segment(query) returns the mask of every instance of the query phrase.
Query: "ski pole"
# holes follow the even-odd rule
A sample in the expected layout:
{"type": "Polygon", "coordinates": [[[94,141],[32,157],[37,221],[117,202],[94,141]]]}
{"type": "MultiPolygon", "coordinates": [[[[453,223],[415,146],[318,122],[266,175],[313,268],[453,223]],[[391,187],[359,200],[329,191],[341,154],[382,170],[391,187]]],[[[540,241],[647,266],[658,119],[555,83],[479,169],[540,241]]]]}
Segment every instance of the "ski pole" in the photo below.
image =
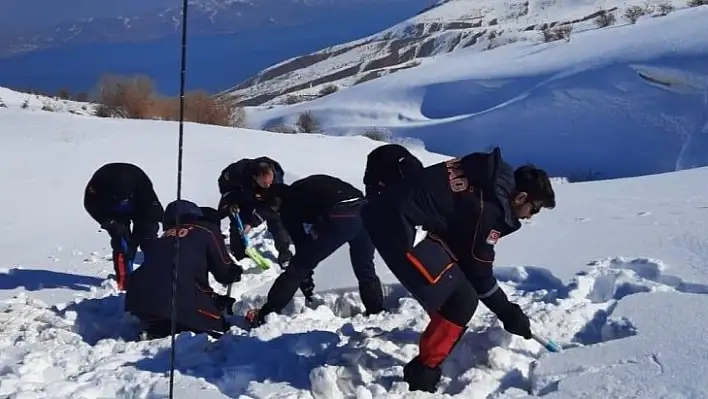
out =
{"type": "Polygon", "coordinates": [[[557,353],[562,351],[562,349],[560,345],[553,341],[549,339],[542,337],[535,333],[532,333],[532,336],[534,340],[535,340],[551,352],[555,352],[557,353]]]}

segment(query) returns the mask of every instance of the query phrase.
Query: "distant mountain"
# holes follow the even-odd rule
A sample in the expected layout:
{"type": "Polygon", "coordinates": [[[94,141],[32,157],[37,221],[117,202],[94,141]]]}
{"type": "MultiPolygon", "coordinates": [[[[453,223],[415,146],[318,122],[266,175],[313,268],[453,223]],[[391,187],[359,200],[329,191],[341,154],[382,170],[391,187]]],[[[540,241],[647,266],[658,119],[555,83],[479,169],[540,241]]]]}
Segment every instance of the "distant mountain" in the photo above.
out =
{"type": "MultiPolygon", "coordinates": [[[[66,88],[73,92],[91,90],[101,75],[107,73],[130,74],[147,74],[155,80],[158,90],[166,94],[175,94],[179,87],[179,72],[181,4],[178,0],[124,0],[117,2],[102,0],[66,0],[61,2],[42,0],[47,6],[35,6],[37,13],[33,17],[26,1],[6,0],[10,2],[10,13],[0,13],[0,55],[0,85],[20,90],[36,90],[51,92],[66,88]],[[23,18],[28,19],[26,24],[16,23],[23,18]]],[[[210,92],[219,92],[271,65],[286,59],[340,43],[364,37],[406,19],[432,4],[434,0],[190,0],[187,88],[203,88],[210,92]]]]}

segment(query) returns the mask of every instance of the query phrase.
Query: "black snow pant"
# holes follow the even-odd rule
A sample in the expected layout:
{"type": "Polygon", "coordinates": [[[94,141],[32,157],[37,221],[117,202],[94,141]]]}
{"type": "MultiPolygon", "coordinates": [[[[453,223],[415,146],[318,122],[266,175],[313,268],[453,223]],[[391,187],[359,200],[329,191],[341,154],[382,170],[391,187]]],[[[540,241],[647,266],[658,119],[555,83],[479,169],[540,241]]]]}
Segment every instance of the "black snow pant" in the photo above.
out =
{"type": "MultiPolygon", "coordinates": [[[[181,291],[177,303],[176,333],[185,332],[192,332],[196,334],[205,333],[215,338],[220,337],[231,327],[222,313],[231,309],[236,300],[230,297],[202,290],[197,284],[194,291],[195,295],[185,295],[185,292],[181,291]],[[183,300],[190,297],[194,298],[192,303],[187,303],[183,300]]],[[[143,331],[147,334],[149,339],[155,339],[170,336],[171,323],[169,316],[169,303],[163,297],[161,301],[162,307],[155,308],[156,300],[150,296],[169,287],[164,285],[154,284],[141,280],[141,287],[134,285],[128,293],[127,305],[131,305],[128,311],[141,321],[143,331]],[[150,287],[152,291],[146,292],[146,287],[150,287]]],[[[133,280],[137,285],[139,280],[133,280]]]]}
{"type": "Polygon", "coordinates": [[[430,317],[430,321],[419,342],[419,354],[404,367],[404,380],[409,383],[410,390],[420,390],[434,392],[441,377],[440,366],[449,355],[466,330],[466,326],[474,314],[478,305],[478,300],[476,292],[461,270],[454,255],[442,240],[430,233],[421,242],[414,246],[415,236],[415,227],[400,210],[405,207],[394,206],[394,201],[383,200],[370,202],[362,211],[362,218],[377,250],[393,274],[427,312],[430,317]]]}
{"type": "MultiPolygon", "coordinates": [[[[278,252],[278,262],[281,266],[292,258],[292,254],[289,248],[291,243],[288,232],[284,227],[279,212],[275,211],[267,204],[259,204],[254,209],[253,220],[259,223],[251,227],[259,225],[264,221],[267,223],[267,227],[273,238],[275,247],[278,252]]],[[[245,252],[246,248],[235,221],[230,218],[230,251],[237,260],[243,259],[247,256],[245,252]]]]}
{"type": "MultiPolygon", "coordinates": [[[[160,339],[171,335],[171,319],[153,318],[140,318],[143,330],[146,334],[148,339],[160,339]]],[[[195,329],[179,323],[176,324],[175,334],[178,334],[182,332],[192,332],[196,334],[205,333],[214,338],[219,339],[229,328],[228,322],[224,321],[223,329],[215,331],[216,330],[205,330],[195,329]]]]}
{"type": "Polygon", "coordinates": [[[133,220],[127,217],[118,217],[114,219],[130,228],[132,223],[132,230],[129,237],[111,236],[110,244],[112,251],[112,260],[117,282],[119,289],[125,289],[128,277],[133,270],[132,264],[134,260],[138,248],[141,248],[145,257],[149,256],[150,246],[157,238],[159,227],[157,222],[138,219],[133,220]]]}
{"type": "MultiPolygon", "coordinates": [[[[309,235],[301,240],[295,240],[295,253],[289,266],[275,281],[268,294],[268,298],[266,303],[259,312],[259,323],[268,314],[272,312],[279,313],[291,300],[302,283],[312,277],[316,266],[343,245],[348,242],[351,263],[357,280],[362,301],[366,309],[367,314],[374,314],[383,311],[383,297],[381,283],[375,271],[374,258],[375,249],[364,226],[360,217],[360,211],[363,201],[348,203],[342,203],[332,208],[322,223],[315,224],[312,228],[315,236],[309,235]]],[[[290,228],[298,228],[298,226],[286,226],[290,228]]]]}

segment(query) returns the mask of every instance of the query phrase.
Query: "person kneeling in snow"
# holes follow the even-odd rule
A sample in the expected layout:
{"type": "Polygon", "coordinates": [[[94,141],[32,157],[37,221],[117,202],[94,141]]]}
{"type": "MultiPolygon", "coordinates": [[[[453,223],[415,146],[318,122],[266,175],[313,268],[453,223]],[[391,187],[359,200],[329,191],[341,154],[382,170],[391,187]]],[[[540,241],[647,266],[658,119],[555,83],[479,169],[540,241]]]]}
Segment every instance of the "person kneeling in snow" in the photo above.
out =
{"type": "Polygon", "coordinates": [[[532,338],[529,320],[519,306],[509,301],[493,275],[494,247],[498,239],[514,232],[521,227],[520,219],[529,219],[543,208],[555,208],[555,196],[547,173],[530,165],[522,166],[515,170],[503,160],[500,149],[496,148],[490,153],[475,153],[426,167],[418,177],[390,187],[362,208],[362,217],[377,250],[395,276],[429,314],[430,321],[419,341],[419,354],[404,367],[404,379],[412,390],[434,392],[441,377],[441,366],[462,336],[480,300],[499,318],[508,332],[528,339],[532,338]],[[422,226],[428,236],[415,245],[415,226],[422,226]]]}
{"type": "Polygon", "coordinates": [[[163,218],[163,208],[153,188],[152,182],[144,171],[135,165],[127,163],[108,163],[99,168],[93,175],[87,184],[84,195],[84,207],[89,214],[111,237],[110,245],[113,251],[113,264],[119,290],[124,290],[129,276],[132,271],[132,262],[140,246],[147,259],[149,245],[156,240],[160,222],[163,218]],[[133,231],[129,230],[132,221],[133,231]]]}
{"type": "Polygon", "coordinates": [[[307,298],[311,296],[313,288],[312,277],[315,267],[344,244],[348,243],[352,266],[358,282],[360,295],[367,314],[374,314],[383,311],[383,296],[381,283],[375,271],[374,258],[374,248],[360,218],[360,210],[365,201],[363,192],[348,183],[331,175],[312,175],[294,182],[289,186],[283,184],[274,187],[282,200],[281,213],[284,224],[295,244],[295,253],[289,266],[275,281],[268,294],[268,300],[261,309],[248,311],[246,318],[252,328],[263,324],[266,316],[271,312],[280,313],[291,300],[299,287],[307,298]]]}
{"type": "Polygon", "coordinates": [[[205,332],[217,338],[230,328],[221,312],[233,303],[233,299],[216,294],[209,285],[208,275],[209,271],[219,283],[226,285],[240,281],[243,269],[232,262],[220,231],[220,217],[215,209],[206,207],[201,208],[189,201],[177,200],[167,206],[163,223],[165,231],[155,243],[150,257],[133,273],[126,292],[125,311],[129,312],[141,320],[145,326],[144,330],[150,339],[170,336],[171,318],[171,304],[175,247],[175,241],[179,236],[179,265],[176,297],[177,311],[177,332],[190,331],[197,333],[205,332]]]}

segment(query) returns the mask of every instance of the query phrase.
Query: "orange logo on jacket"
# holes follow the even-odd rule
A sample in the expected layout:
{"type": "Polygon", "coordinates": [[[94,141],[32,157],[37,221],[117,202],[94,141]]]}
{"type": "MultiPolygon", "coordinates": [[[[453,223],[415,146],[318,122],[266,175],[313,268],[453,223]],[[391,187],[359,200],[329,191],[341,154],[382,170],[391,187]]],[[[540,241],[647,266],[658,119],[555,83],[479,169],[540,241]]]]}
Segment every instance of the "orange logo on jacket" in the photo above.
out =
{"type": "Polygon", "coordinates": [[[188,227],[174,228],[169,229],[164,232],[163,237],[175,237],[184,238],[195,228],[192,226],[188,227]]]}
{"type": "Polygon", "coordinates": [[[456,193],[465,191],[469,189],[469,183],[460,164],[460,158],[455,158],[450,160],[446,161],[445,165],[447,169],[450,188],[452,191],[456,193]]]}

